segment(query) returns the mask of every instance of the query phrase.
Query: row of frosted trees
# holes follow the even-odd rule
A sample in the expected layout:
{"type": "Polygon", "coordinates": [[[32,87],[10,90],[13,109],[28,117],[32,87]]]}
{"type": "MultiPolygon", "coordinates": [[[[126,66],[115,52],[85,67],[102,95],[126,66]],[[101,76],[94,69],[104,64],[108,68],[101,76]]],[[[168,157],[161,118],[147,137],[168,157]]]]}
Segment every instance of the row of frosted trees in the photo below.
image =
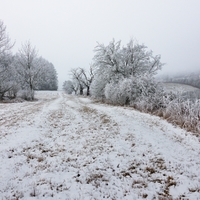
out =
{"type": "Polygon", "coordinates": [[[148,50],[145,45],[136,43],[132,40],[125,46],[121,46],[121,42],[113,40],[106,46],[103,44],[98,44],[95,49],[95,54],[93,59],[93,63],[90,68],[89,73],[82,68],[75,68],[71,70],[72,79],[64,82],[63,89],[69,94],[80,94],[78,95],[86,94],[106,102],[117,105],[129,105],[141,111],[155,114],[166,119],[172,123],[191,131],[198,133],[200,133],[200,101],[197,99],[188,99],[182,98],[180,94],[170,93],[166,93],[163,89],[161,84],[155,80],[154,75],[161,69],[163,65],[160,60],[161,56],[157,55],[154,56],[152,51],[148,50]]]}
{"type": "Polygon", "coordinates": [[[11,41],[6,31],[6,27],[0,19],[0,99],[9,98],[14,98],[19,96],[27,100],[34,100],[34,90],[57,90],[58,86],[57,73],[52,63],[49,62],[45,59],[39,56],[35,48],[28,42],[22,45],[21,49],[14,55],[13,55],[11,50],[14,45],[11,41]]]}

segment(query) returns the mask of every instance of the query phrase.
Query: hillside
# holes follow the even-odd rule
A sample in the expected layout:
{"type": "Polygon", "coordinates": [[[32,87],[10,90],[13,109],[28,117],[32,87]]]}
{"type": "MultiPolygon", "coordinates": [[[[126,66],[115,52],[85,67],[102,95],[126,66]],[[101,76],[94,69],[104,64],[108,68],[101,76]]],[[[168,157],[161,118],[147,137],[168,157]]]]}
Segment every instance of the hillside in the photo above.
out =
{"type": "Polygon", "coordinates": [[[179,199],[184,196],[190,199],[200,199],[200,143],[196,137],[185,131],[175,127],[158,117],[138,112],[131,108],[114,106],[99,103],[87,98],[66,95],[62,92],[37,92],[36,97],[39,101],[8,104],[0,104],[0,172],[0,199],[7,199],[128,199],[161,199],[165,197],[169,199],[179,199]]]}
{"type": "Polygon", "coordinates": [[[200,89],[196,87],[195,87],[185,84],[177,83],[166,82],[162,83],[162,85],[165,91],[168,92],[182,92],[180,93],[185,92],[200,92],[200,89]]]}
{"type": "Polygon", "coordinates": [[[185,72],[169,75],[163,75],[159,77],[160,80],[164,82],[174,83],[178,83],[192,86],[200,89],[200,71],[197,70],[193,72],[185,72]]]}

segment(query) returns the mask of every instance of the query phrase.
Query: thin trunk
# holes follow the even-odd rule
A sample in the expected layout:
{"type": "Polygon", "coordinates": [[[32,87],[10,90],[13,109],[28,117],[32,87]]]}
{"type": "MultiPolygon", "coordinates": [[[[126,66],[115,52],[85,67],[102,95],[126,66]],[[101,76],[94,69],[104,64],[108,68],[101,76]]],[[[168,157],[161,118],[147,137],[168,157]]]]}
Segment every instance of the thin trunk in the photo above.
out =
{"type": "Polygon", "coordinates": [[[90,88],[91,87],[87,86],[87,96],[91,95],[90,94],[90,88]]]}
{"type": "Polygon", "coordinates": [[[83,95],[83,88],[84,87],[80,86],[80,95],[83,95]]]}

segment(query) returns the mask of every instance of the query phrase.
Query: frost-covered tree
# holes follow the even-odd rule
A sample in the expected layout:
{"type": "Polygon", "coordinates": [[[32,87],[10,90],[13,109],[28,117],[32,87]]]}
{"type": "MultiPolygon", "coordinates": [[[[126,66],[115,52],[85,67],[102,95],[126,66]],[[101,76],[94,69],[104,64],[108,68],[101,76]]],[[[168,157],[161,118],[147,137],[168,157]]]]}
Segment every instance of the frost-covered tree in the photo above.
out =
{"type": "Polygon", "coordinates": [[[0,99],[2,99],[6,93],[13,89],[15,85],[14,80],[12,80],[12,70],[11,66],[12,62],[12,55],[11,50],[14,44],[12,44],[10,39],[7,33],[6,32],[6,27],[3,22],[3,21],[0,20],[0,99]]]}
{"type": "Polygon", "coordinates": [[[98,44],[95,48],[95,55],[93,59],[94,80],[93,81],[91,87],[91,91],[92,95],[98,98],[102,98],[106,95],[104,94],[105,90],[106,84],[113,82],[112,81],[116,82],[123,77],[122,71],[121,68],[122,64],[121,63],[121,55],[120,42],[116,42],[113,40],[114,41],[110,42],[108,46],[106,46],[102,44],[98,44]]]}
{"type": "Polygon", "coordinates": [[[154,56],[152,51],[151,50],[147,50],[147,48],[145,45],[136,43],[132,40],[127,44],[127,46],[122,48],[122,60],[123,70],[122,70],[125,76],[125,77],[134,76],[148,75],[149,77],[154,75],[156,74],[158,70],[160,70],[163,64],[160,61],[161,56],[159,55],[154,56]]]}
{"type": "Polygon", "coordinates": [[[22,45],[22,47],[17,54],[15,58],[15,62],[16,70],[20,78],[19,79],[21,85],[23,90],[26,91],[26,99],[33,100],[34,98],[34,91],[36,88],[38,82],[42,73],[43,65],[44,67],[43,63],[39,57],[38,58],[37,52],[35,48],[31,46],[30,42],[26,42],[26,43],[22,45]]]}
{"type": "Polygon", "coordinates": [[[0,64],[1,68],[3,65],[4,67],[7,66],[7,56],[10,55],[11,57],[11,50],[14,45],[14,44],[11,43],[11,40],[6,32],[6,27],[3,22],[3,21],[0,20],[0,64]]]}
{"type": "Polygon", "coordinates": [[[40,89],[57,90],[58,86],[57,73],[52,63],[50,63],[46,60],[41,57],[38,57],[37,52],[31,45],[30,42],[26,42],[15,56],[13,56],[11,50],[14,44],[12,44],[10,39],[6,32],[6,27],[0,19],[0,99],[2,99],[5,95],[11,97],[16,97],[18,90],[23,89],[23,96],[25,99],[34,100],[34,89],[40,89]]]}
{"type": "Polygon", "coordinates": [[[120,84],[124,81],[128,79],[132,80],[136,78],[139,81],[143,77],[148,77],[148,80],[151,80],[156,73],[163,65],[160,61],[160,55],[153,56],[153,52],[148,50],[146,46],[135,43],[131,40],[125,47],[121,47],[121,42],[116,42],[114,40],[107,46],[99,43],[95,49],[94,64],[94,79],[91,88],[92,95],[96,97],[102,97],[102,98],[110,96],[108,92],[112,90],[111,88],[121,88],[120,84]],[[104,95],[106,91],[106,96],[104,95]]]}

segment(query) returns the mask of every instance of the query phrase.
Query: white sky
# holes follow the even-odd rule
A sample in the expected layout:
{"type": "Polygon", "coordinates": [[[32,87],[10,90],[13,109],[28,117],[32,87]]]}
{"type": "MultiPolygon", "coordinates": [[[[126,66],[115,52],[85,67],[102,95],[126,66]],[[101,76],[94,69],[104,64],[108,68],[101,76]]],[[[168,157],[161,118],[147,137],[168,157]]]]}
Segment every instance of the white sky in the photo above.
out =
{"type": "Polygon", "coordinates": [[[41,0],[0,0],[0,18],[7,27],[7,31],[12,40],[16,42],[14,52],[18,50],[25,41],[30,40],[31,44],[39,50],[39,55],[53,63],[58,73],[60,87],[63,82],[69,78],[69,72],[71,68],[81,67],[88,69],[94,55],[94,48],[98,42],[107,45],[114,37],[116,41],[121,40],[123,45],[127,44],[131,38],[136,39],[139,43],[143,43],[156,54],[161,54],[161,61],[166,64],[163,68],[162,72],[184,71],[188,69],[200,69],[200,0],[124,0],[41,0]]]}

